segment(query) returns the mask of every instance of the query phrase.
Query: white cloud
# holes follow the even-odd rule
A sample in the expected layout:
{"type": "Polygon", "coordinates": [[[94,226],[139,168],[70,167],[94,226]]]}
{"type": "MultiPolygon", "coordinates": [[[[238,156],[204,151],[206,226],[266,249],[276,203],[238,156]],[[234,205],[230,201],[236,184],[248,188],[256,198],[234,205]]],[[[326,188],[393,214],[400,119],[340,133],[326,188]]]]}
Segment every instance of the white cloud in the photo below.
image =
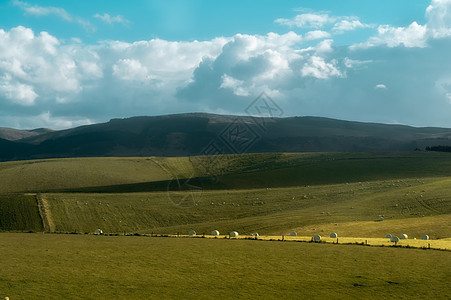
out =
{"type": "Polygon", "coordinates": [[[405,27],[394,27],[387,25],[380,25],[378,28],[378,35],[370,38],[367,42],[351,46],[351,49],[362,48],[367,48],[375,46],[381,46],[394,47],[403,46],[408,48],[415,47],[427,47],[427,26],[420,25],[416,22],[412,22],[409,26],[405,27]]]}
{"type": "Polygon", "coordinates": [[[44,7],[36,5],[29,4],[29,3],[17,0],[13,0],[15,1],[12,1],[13,5],[17,6],[27,13],[27,14],[41,16],[55,15],[66,20],[67,21],[72,21],[73,19],[63,8],[53,7],[44,7]]]}
{"type": "Polygon", "coordinates": [[[265,36],[237,34],[224,46],[220,55],[215,59],[204,60],[194,72],[191,82],[185,87],[179,90],[178,96],[185,99],[195,99],[199,101],[210,101],[214,99],[218,101],[225,101],[233,95],[239,96],[259,94],[263,91],[278,98],[284,98],[284,91],[298,87],[304,77],[312,77],[319,80],[324,80],[337,76],[341,76],[337,62],[333,60],[327,60],[322,56],[329,55],[334,51],[331,46],[332,40],[323,41],[314,47],[301,49],[299,43],[303,38],[299,35],[291,32],[284,35],[270,33],[265,36]]]}
{"type": "Polygon", "coordinates": [[[88,21],[80,17],[70,15],[65,9],[57,7],[53,7],[47,6],[47,7],[36,5],[31,4],[23,1],[17,0],[12,0],[12,4],[18,7],[23,10],[27,14],[37,16],[45,16],[54,15],[61,18],[66,21],[69,22],[77,23],[83,26],[85,30],[94,32],[96,30],[94,26],[88,21]]]}
{"type": "MultiPolygon", "coordinates": [[[[59,128],[84,124],[93,121],[105,121],[105,118],[202,110],[232,112],[242,112],[243,103],[264,91],[291,115],[320,115],[349,119],[362,119],[380,121],[396,119],[404,123],[417,124],[450,119],[442,105],[449,109],[450,89],[447,82],[437,86],[438,80],[451,77],[449,69],[451,40],[442,38],[427,45],[433,37],[431,21],[436,19],[435,36],[443,36],[445,19],[432,10],[426,25],[413,23],[405,27],[379,26],[376,35],[368,40],[365,47],[355,47],[353,52],[344,47],[335,47],[330,36],[337,33],[332,28],[345,30],[361,26],[351,21],[357,17],[328,17],[327,23],[311,17],[297,20],[305,26],[329,26],[322,30],[315,28],[303,36],[291,31],[285,34],[269,33],[265,35],[237,34],[231,37],[221,37],[205,41],[168,41],[160,39],[132,42],[108,41],[86,46],[81,40],[60,40],[46,32],[34,33],[31,29],[19,26],[8,31],[0,30],[0,119],[4,127],[9,115],[28,115],[28,119],[36,118],[35,126],[59,128]],[[383,101],[374,101],[380,98],[381,92],[385,93],[383,101]],[[378,81],[390,82],[389,88],[378,81]],[[382,51],[368,48],[378,45],[382,51]],[[406,117],[398,117],[401,111],[406,117]]],[[[31,123],[19,117],[21,127],[31,123]]],[[[433,9],[437,6],[440,1],[432,1],[433,9]]]]}
{"type": "Polygon", "coordinates": [[[361,28],[367,28],[371,27],[370,25],[361,23],[357,18],[348,18],[339,21],[333,26],[332,30],[337,33],[342,33],[346,31],[352,31],[361,28]]]}
{"type": "Polygon", "coordinates": [[[325,31],[319,30],[313,30],[315,31],[310,31],[306,33],[305,38],[305,40],[314,40],[319,39],[328,38],[332,35],[330,33],[325,31]]]}
{"type": "Polygon", "coordinates": [[[426,16],[429,22],[427,23],[430,34],[433,38],[441,38],[451,36],[451,0],[432,0],[430,5],[426,8],[426,16]]]}
{"type": "Polygon", "coordinates": [[[95,123],[88,118],[75,116],[54,116],[50,111],[46,111],[28,118],[15,118],[13,122],[17,124],[16,127],[23,128],[33,129],[34,128],[49,128],[54,129],[71,128],[79,126],[88,125],[95,123]]]}
{"type": "Polygon", "coordinates": [[[249,91],[244,88],[243,86],[245,81],[239,80],[225,74],[222,76],[222,82],[219,88],[223,88],[225,89],[230,88],[236,96],[249,96],[249,91]]]}
{"type": "Polygon", "coordinates": [[[383,90],[387,89],[386,85],[382,84],[377,84],[375,87],[375,89],[379,89],[383,90]]]}
{"type": "Polygon", "coordinates": [[[308,28],[321,28],[327,24],[335,21],[335,19],[326,14],[304,13],[306,14],[301,14],[296,16],[292,19],[285,19],[281,18],[276,20],[274,22],[291,27],[308,28]]]}
{"type": "Polygon", "coordinates": [[[303,67],[301,72],[304,77],[309,77],[307,76],[314,77],[320,79],[326,79],[330,77],[340,77],[342,76],[341,72],[337,69],[336,65],[336,61],[332,61],[328,63],[321,57],[316,56],[312,56],[309,60],[303,67]]]}
{"type": "Polygon", "coordinates": [[[104,22],[108,24],[120,23],[121,24],[127,25],[131,23],[129,20],[124,17],[120,15],[112,16],[107,13],[102,14],[104,15],[96,14],[95,13],[94,17],[99,19],[104,22]]]}
{"type": "Polygon", "coordinates": [[[140,41],[132,43],[118,42],[109,42],[101,51],[107,56],[115,59],[114,63],[120,59],[132,59],[139,62],[141,66],[147,68],[148,75],[152,77],[168,80],[185,80],[190,77],[193,70],[201,62],[204,57],[216,57],[221,52],[222,46],[226,43],[227,39],[223,38],[218,38],[210,41],[200,42],[196,41],[192,42],[172,42],[159,39],[155,39],[148,41],[140,41]]]}
{"type": "MultiPolygon", "coordinates": [[[[91,46],[85,45],[78,40],[65,42],[60,41],[46,32],[35,34],[31,29],[20,26],[7,31],[0,30],[0,75],[2,88],[0,98],[17,105],[32,105],[39,95],[40,103],[60,103],[84,102],[87,94],[102,90],[103,94],[113,97],[129,98],[131,88],[136,96],[152,93],[156,97],[166,98],[175,93],[176,89],[189,82],[194,70],[203,59],[216,58],[229,39],[225,38],[217,38],[210,41],[172,42],[158,39],[128,43],[113,41],[91,46]]],[[[289,34],[285,41],[272,37],[272,43],[289,43],[289,34]]]]}
{"type": "Polygon", "coordinates": [[[351,46],[351,49],[366,48],[377,46],[382,46],[395,47],[402,46],[410,48],[411,47],[427,47],[429,39],[439,39],[451,36],[451,0],[432,0],[430,5],[426,8],[426,14],[427,24],[421,25],[414,21],[409,25],[405,27],[395,27],[388,25],[380,25],[378,28],[377,35],[369,38],[366,42],[354,45],[351,46]]]}
{"type": "Polygon", "coordinates": [[[140,62],[134,59],[120,59],[117,63],[113,65],[113,75],[121,79],[126,80],[144,80],[149,79],[148,71],[146,67],[142,66],[140,62]]]}
{"type": "Polygon", "coordinates": [[[21,87],[19,97],[29,104],[33,102],[37,94],[46,98],[55,98],[68,93],[72,94],[80,92],[83,88],[83,82],[94,79],[100,79],[103,75],[99,65],[99,56],[89,50],[83,49],[81,45],[61,45],[58,39],[43,31],[38,36],[30,29],[19,26],[7,32],[0,30],[0,77],[9,79],[7,85],[3,79],[3,86],[21,87]]]}
{"type": "MultiPolygon", "coordinates": [[[[291,27],[320,29],[333,24],[332,29],[331,27],[332,32],[338,34],[343,33],[346,31],[352,31],[361,28],[368,28],[373,26],[371,25],[365,24],[360,21],[358,17],[352,16],[331,16],[326,13],[306,13],[295,16],[293,19],[285,19],[281,18],[276,20],[274,22],[291,27]]],[[[307,32],[306,39],[310,39],[310,40],[329,36],[331,35],[325,31],[317,30],[308,33],[307,32]]]]}
{"type": "Polygon", "coordinates": [[[332,46],[333,40],[331,39],[326,39],[328,40],[324,40],[319,43],[318,44],[315,48],[316,55],[317,54],[325,54],[333,52],[333,50],[332,46]]]}
{"type": "Polygon", "coordinates": [[[3,95],[7,99],[17,104],[24,106],[30,106],[34,104],[35,100],[38,96],[34,90],[32,86],[16,82],[14,82],[10,79],[0,79],[0,95],[3,95]]]}
{"type": "Polygon", "coordinates": [[[347,57],[345,57],[343,61],[344,64],[346,68],[358,69],[362,68],[366,65],[372,62],[372,60],[354,60],[347,57]]]}

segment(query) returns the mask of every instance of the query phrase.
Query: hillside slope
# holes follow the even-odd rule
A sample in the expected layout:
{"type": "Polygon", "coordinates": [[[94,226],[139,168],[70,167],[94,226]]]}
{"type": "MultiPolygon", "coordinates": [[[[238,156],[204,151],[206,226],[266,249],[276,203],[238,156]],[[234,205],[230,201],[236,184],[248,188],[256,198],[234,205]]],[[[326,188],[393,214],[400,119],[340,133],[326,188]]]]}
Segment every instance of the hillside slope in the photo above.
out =
{"type": "Polygon", "coordinates": [[[73,158],[6,162],[0,163],[0,193],[25,192],[105,192],[114,193],[133,192],[166,191],[169,185],[176,179],[188,179],[197,184],[201,184],[204,189],[233,189],[270,188],[340,183],[392,179],[451,176],[451,155],[447,153],[416,152],[395,152],[379,153],[365,152],[343,153],[272,153],[217,156],[124,158],[73,158]]]}
{"type": "MultiPolygon", "coordinates": [[[[235,230],[245,233],[257,231],[263,234],[286,234],[292,230],[309,235],[316,230],[327,232],[335,228],[354,236],[380,237],[389,229],[412,234],[418,237],[426,231],[433,238],[450,237],[451,229],[448,220],[451,213],[451,155],[446,153],[416,152],[394,153],[322,153],[288,154],[252,154],[215,157],[83,158],[9,162],[0,163],[0,201],[0,216],[19,215],[10,219],[19,221],[24,199],[28,199],[28,211],[36,213],[36,203],[31,195],[21,198],[23,193],[39,194],[35,199],[41,199],[52,216],[52,230],[59,232],[92,232],[96,227],[112,233],[166,233],[187,232],[191,229],[207,233],[214,229],[224,232],[235,230]],[[382,215],[387,222],[375,222],[382,215]]],[[[0,230],[22,229],[35,227],[25,224],[13,225],[8,221],[0,230]]]]}
{"type": "Polygon", "coordinates": [[[14,160],[40,158],[78,157],[97,156],[188,156],[204,154],[213,148],[216,154],[234,153],[293,152],[336,152],[359,151],[409,151],[419,148],[423,149],[427,146],[442,145],[451,145],[451,129],[441,128],[418,128],[406,126],[354,122],[315,117],[261,118],[195,113],[149,117],[136,117],[124,119],[114,119],[106,123],[89,125],[61,131],[45,132],[16,140],[0,148],[0,160],[14,160]]]}

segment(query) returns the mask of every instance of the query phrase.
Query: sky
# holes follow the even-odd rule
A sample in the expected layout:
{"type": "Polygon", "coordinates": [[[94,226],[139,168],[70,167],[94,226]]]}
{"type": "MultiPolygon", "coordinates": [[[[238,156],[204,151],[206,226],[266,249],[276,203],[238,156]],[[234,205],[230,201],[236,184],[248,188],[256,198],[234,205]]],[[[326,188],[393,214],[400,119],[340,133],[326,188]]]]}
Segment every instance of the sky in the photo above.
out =
{"type": "Polygon", "coordinates": [[[284,116],[318,116],[357,121],[451,128],[451,0],[366,0],[318,0],[278,1],[260,0],[222,1],[194,0],[126,1],[0,0],[0,126],[23,129],[46,128],[61,129],[135,116],[196,112],[245,115],[247,107],[263,92],[282,110],[284,116]]]}

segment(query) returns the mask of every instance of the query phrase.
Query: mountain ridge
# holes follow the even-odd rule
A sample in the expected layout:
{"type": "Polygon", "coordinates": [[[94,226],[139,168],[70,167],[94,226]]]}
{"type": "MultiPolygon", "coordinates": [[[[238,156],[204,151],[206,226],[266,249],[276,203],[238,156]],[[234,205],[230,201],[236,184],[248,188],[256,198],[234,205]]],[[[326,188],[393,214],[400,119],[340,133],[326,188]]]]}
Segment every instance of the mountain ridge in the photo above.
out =
{"type": "Polygon", "coordinates": [[[58,131],[47,129],[23,130],[0,128],[0,161],[15,160],[68,157],[105,156],[187,156],[207,154],[253,153],[274,152],[336,152],[359,151],[409,151],[437,145],[451,146],[451,129],[435,127],[415,127],[406,125],[359,122],[307,116],[301,117],[268,118],[262,117],[223,115],[203,113],[185,113],[156,116],[141,116],[119,119],[112,119],[108,122],[82,126],[58,131]],[[212,145],[214,151],[207,152],[212,145]]]}

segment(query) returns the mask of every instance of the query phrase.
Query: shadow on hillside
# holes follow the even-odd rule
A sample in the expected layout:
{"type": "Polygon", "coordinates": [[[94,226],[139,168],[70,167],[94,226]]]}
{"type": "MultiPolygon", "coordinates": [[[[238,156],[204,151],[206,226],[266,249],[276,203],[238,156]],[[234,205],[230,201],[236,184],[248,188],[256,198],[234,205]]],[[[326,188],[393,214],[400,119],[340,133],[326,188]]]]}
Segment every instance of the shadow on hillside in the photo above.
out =
{"type": "Polygon", "coordinates": [[[227,188],[227,186],[213,177],[194,177],[192,178],[188,178],[149,182],[127,184],[123,184],[103,186],[88,187],[52,190],[47,192],[58,193],[130,193],[147,192],[170,191],[187,191],[195,189],[222,189],[227,188]]]}

